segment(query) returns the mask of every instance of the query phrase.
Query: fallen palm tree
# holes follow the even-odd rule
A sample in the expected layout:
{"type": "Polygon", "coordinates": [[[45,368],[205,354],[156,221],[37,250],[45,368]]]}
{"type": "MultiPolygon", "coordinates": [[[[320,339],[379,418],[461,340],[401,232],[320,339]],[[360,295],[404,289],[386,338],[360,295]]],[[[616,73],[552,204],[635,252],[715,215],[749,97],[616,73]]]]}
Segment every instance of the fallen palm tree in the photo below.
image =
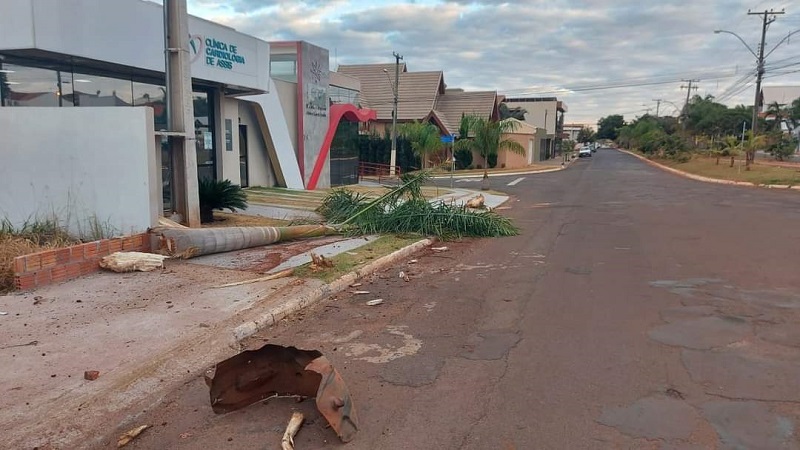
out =
{"type": "Polygon", "coordinates": [[[298,225],[285,227],[234,227],[212,228],[190,228],[161,226],[150,229],[150,233],[158,237],[160,252],[174,257],[187,258],[260,246],[296,239],[320,237],[339,233],[336,229],[325,225],[298,225]]]}
{"type": "Polygon", "coordinates": [[[455,205],[439,202],[431,203],[422,196],[421,187],[430,176],[429,170],[413,174],[404,174],[402,178],[403,184],[390,190],[385,194],[375,199],[369,199],[360,194],[345,190],[335,190],[325,198],[317,211],[326,218],[333,228],[349,234],[410,233],[447,238],[456,238],[465,236],[492,237],[517,235],[518,230],[509,219],[491,211],[475,211],[464,205],[455,205]]]}
{"type": "Polygon", "coordinates": [[[456,238],[466,236],[491,237],[517,235],[518,230],[509,219],[492,211],[475,211],[464,205],[453,205],[442,202],[430,203],[422,196],[421,187],[430,176],[429,170],[402,176],[403,184],[374,199],[367,198],[361,194],[342,189],[335,190],[325,198],[318,210],[328,221],[329,225],[298,225],[283,227],[249,227],[189,228],[170,225],[167,221],[149,231],[159,239],[159,252],[173,257],[184,258],[238,250],[297,239],[319,237],[336,234],[412,233],[443,238],[456,238]]]}

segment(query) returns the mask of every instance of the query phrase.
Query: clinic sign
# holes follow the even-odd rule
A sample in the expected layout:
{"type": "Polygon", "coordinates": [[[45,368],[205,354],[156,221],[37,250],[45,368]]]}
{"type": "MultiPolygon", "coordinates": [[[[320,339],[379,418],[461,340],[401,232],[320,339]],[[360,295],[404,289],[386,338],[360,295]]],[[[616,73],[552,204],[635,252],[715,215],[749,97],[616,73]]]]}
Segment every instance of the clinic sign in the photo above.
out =
{"type": "Polygon", "coordinates": [[[232,70],[237,66],[242,66],[246,65],[246,61],[245,57],[239,54],[238,46],[232,43],[214,38],[195,34],[197,35],[191,35],[189,43],[192,56],[190,63],[192,63],[199,59],[203,60],[205,65],[227,70],[232,70]]]}

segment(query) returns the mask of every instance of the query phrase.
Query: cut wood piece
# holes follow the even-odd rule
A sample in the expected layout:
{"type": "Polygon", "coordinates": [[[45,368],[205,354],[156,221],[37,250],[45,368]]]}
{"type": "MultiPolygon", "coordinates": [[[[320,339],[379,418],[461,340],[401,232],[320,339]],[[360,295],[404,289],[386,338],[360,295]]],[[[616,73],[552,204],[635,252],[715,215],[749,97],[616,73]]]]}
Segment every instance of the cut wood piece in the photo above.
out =
{"type": "Polygon", "coordinates": [[[271,275],[266,276],[253,279],[213,286],[215,288],[220,288],[236,286],[272,280],[290,276],[294,273],[294,269],[290,268],[271,275]]]}
{"type": "Polygon", "coordinates": [[[298,432],[303,422],[304,418],[303,414],[300,412],[294,412],[291,417],[286,429],[283,435],[281,442],[281,450],[294,450],[294,445],[293,438],[298,432]]]}
{"type": "Polygon", "coordinates": [[[109,270],[120,273],[138,271],[146,272],[164,267],[164,260],[169,258],[168,256],[149,253],[137,252],[116,252],[102,258],[99,263],[100,267],[109,270]]]}
{"type": "Polygon", "coordinates": [[[329,259],[322,255],[318,255],[312,252],[310,254],[312,260],[311,267],[312,271],[318,270],[322,270],[333,267],[334,265],[333,261],[329,259]]]}
{"type": "Polygon", "coordinates": [[[189,228],[177,222],[165,217],[160,217],[158,220],[158,225],[163,227],[180,228],[189,228]]]}
{"type": "Polygon", "coordinates": [[[142,425],[128,431],[120,436],[117,444],[118,448],[126,445],[138,436],[146,429],[150,426],[148,425],[142,425]]]}

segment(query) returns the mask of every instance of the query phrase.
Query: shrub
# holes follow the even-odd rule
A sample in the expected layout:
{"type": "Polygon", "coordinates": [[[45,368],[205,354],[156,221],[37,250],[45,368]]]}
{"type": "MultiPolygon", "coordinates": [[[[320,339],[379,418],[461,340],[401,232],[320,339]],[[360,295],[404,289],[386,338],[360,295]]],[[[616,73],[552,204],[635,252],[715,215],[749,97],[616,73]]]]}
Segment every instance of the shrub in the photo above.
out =
{"type": "Polygon", "coordinates": [[[247,209],[247,198],[246,194],[239,185],[235,185],[229,180],[216,180],[204,179],[199,181],[199,198],[201,222],[205,223],[213,221],[213,211],[218,210],[227,209],[234,213],[238,209],[243,210],[247,209]]]}
{"type": "Polygon", "coordinates": [[[455,165],[457,169],[463,169],[472,167],[473,158],[473,154],[471,150],[467,149],[460,149],[453,152],[456,159],[456,163],[455,165]]]}

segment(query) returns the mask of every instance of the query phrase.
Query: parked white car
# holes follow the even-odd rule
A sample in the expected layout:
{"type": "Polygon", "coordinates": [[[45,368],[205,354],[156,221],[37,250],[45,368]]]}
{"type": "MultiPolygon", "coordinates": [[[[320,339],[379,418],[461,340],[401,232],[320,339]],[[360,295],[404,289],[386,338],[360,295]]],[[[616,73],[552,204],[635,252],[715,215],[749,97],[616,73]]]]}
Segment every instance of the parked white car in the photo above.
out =
{"type": "Polygon", "coordinates": [[[579,158],[586,157],[591,157],[592,155],[592,150],[590,146],[586,145],[585,145],[580,149],[578,154],[579,158]]]}

